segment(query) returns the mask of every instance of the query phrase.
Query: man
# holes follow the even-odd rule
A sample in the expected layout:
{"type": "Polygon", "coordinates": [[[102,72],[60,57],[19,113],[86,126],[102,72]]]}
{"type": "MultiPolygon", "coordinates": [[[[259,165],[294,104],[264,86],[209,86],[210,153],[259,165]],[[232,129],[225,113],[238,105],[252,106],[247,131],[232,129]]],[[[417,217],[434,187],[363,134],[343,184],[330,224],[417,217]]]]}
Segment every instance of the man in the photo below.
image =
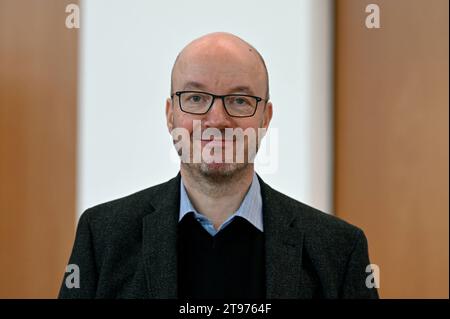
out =
{"type": "Polygon", "coordinates": [[[316,210],[276,191],[263,182],[254,171],[253,159],[260,141],[272,118],[272,104],[269,100],[269,84],[267,70],[263,59],[256,49],[238,37],[227,33],[212,33],[193,41],[180,52],[173,67],[171,97],[166,100],[166,121],[181,158],[180,173],[169,181],[123,198],[88,209],[80,218],[74,247],[69,263],[79,266],[80,288],[69,288],[64,279],[60,293],[60,298],[346,298],[378,298],[377,290],[366,285],[366,268],[369,264],[366,238],[361,230],[339,219],[316,210]],[[226,135],[229,129],[258,132],[255,150],[255,139],[226,135]],[[244,150],[244,160],[237,161],[239,147],[244,150]]]}

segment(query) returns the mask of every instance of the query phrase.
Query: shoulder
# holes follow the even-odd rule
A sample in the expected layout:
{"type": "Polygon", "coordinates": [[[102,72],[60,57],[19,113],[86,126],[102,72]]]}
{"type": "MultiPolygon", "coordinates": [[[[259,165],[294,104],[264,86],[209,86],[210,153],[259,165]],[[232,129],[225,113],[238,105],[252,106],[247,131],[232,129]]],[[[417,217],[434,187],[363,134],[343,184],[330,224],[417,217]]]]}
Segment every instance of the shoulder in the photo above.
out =
{"type": "Polygon", "coordinates": [[[156,185],[123,197],[94,206],[84,211],[80,218],[79,225],[87,224],[93,234],[97,237],[112,237],[116,233],[135,232],[136,227],[141,227],[142,223],[142,219],[145,215],[154,210],[156,205],[175,189],[178,176],[166,182],[162,183],[156,185]]]}
{"type": "Polygon", "coordinates": [[[262,188],[264,197],[271,202],[276,203],[281,209],[278,211],[283,214],[291,214],[295,226],[303,232],[308,242],[320,247],[328,246],[341,247],[345,248],[352,247],[358,241],[365,238],[363,231],[358,227],[338,217],[315,208],[290,197],[274,189],[265,183],[262,188]]]}
{"type": "Polygon", "coordinates": [[[366,237],[363,231],[358,227],[344,220],[330,214],[328,214],[283,194],[267,186],[264,197],[271,202],[272,207],[279,205],[274,210],[276,214],[284,215],[284,217],[278,217],[290,222],[290,227],[297,229],[298,233],[291,233],[293,237],[301,234],[303,239],[302,243],[304,260],[305,266],[318,276],[326,291],[338,291],[348,279],[346,274],[350,271],[352,272],[351,276],[358,275],[358,284],[364,281],[366,268],[369,263],[368,254],[368,246],[366,237]]]}

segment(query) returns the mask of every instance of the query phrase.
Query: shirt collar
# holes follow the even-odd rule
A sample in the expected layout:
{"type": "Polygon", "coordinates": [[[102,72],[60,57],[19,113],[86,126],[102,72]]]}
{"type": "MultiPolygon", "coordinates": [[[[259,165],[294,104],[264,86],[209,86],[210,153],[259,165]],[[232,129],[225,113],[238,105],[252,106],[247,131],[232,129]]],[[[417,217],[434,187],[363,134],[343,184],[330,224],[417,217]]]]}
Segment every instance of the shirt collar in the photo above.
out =
{"type": "MultiPolygon", "coordinates": [[[[255,227],[263,233],[262,200],[259,181],[255,172],[251,185],[240,206],[237,211],[232,214],[219,228],[218,231],[222,229],[232,221],[234,217],[239,216],[247,220],[255,227]]],[[[186,191],[182,178],[181,177],[180,188],[180,204],[179,221],[181,221],[186,214],[193,212],[195,216],[203,226],[211,228],[212,226],[211,222],[203,215],[196,210],[193,206],[186,191]]]]}

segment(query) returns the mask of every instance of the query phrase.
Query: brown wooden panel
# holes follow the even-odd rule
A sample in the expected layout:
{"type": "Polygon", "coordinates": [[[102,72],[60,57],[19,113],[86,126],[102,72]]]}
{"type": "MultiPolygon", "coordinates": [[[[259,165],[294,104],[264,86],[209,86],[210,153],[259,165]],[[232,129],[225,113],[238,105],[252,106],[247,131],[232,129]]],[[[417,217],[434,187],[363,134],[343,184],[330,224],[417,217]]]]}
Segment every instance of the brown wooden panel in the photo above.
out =
{"type": "Polygon", "coordinates": [[[371,260],[381,267],[381,298],[417,298],[448,297],[449,223],[449,168],[449,153],[448,44],[448,0],[380,0],[374,1],[352,0],[337,0],[336,5],[336,78],[335,147],[335,210],[337,215],[363,228],[368,236],[371,260]],[[366,29],[364,21],[366,17],[365,8],[368,3],[377,3],[381,10],[381,29],[366,29]]]}
{"type": "Polygon", "coordinates": [[[0,298],[51,298],[56,297],[74,235],[75,213],[76,118],[77,76],[77,31],[65,28],[65,5],[78,1],[52,0],[0,0],[0,298]]]}

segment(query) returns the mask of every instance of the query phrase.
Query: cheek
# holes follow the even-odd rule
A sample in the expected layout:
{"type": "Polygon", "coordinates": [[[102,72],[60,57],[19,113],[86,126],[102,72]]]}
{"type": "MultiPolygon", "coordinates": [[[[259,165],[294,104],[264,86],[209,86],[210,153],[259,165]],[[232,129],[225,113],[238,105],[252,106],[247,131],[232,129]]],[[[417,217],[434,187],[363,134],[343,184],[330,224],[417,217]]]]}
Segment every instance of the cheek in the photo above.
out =
{"type": "MultiPolygon", "coordinates": [[[[184,113],[181,114],[177,112],[174,115],[174,128],[182,128],[187,130],[191,135],[194,130],[198,128],[203,133],[203,129],[201,125],[204,120],[201,116],[198,117],[185,115],[184,113]]],[[[261,126],[262,122],[260,118],[255,115],[254,117],[250,118],[235,119],[235,121],[230,125],[232,129],[238,128],[242,128],[240,129],[245,130],[248,128],[254,129],[256,133],[261,126]]]]}
{"type": "Polygon", "coordinates": [[[183,114],[179,114],[178,112],[174,114],[174,128],[182,128],[188,131],[190,135],[193,132],[194,126],[193,127],[194,122],[192,121],[196,120],[192,118],[183,114]]]}
{"type": "Polygon", "coordinates": [[[242,119],[238,121],[236,127],[243,128],[241,129],[245,130],[248,128],[252,128],[256,131],[260,126],[260,122],[259,117],[257,120],[256,115],[255,117],[246,119],[242,119]]]}

